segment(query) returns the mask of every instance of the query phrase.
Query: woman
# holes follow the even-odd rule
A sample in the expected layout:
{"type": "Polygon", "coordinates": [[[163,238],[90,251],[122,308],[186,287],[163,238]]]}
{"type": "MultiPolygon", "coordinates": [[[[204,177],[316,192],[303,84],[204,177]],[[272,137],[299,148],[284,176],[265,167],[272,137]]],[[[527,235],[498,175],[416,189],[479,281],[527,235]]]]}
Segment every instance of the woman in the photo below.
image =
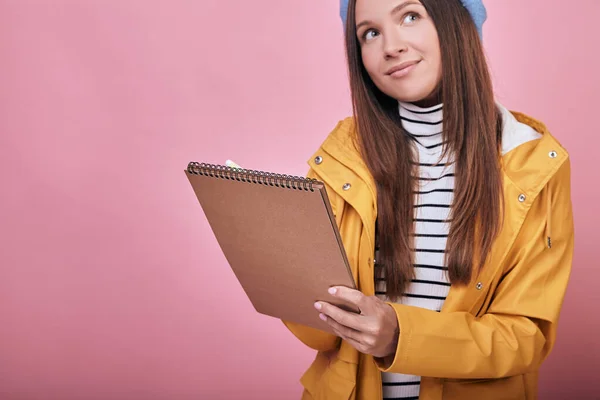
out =
{"type": "MultiPolygon", "coordinates": [[[[537,399],[538,370],[554,345],[559,314],[570,274],[573,249],[573,225],[570,195],[570,165],[567,152],[539,121],[496,104],[480,37],[486,10],[480,0],[351,0],[347,6],[346,43],[354,116],[341,121],[309,161],[309,175],[325,183],[359,291],[341,287],[329,289],[335,296],[355,304],[361,312],[355,315],[324,302],[315,303],[316,312],[336,331],[334,335],[285,321],[286,326],[304,343],[319,352],[302,379],[305,399],[537,399]]],[[[346,17],[346,4],[342,4],[342,17],[346,17]]]]}

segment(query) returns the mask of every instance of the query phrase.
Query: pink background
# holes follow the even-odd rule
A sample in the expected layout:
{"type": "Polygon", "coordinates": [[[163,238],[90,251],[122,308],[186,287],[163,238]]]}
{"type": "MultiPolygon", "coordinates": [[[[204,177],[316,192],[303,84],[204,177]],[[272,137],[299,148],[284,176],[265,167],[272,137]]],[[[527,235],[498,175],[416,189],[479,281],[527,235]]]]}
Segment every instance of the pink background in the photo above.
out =
{"type": "MultiPolygon", "coordinates": [[[[307,159],[338,120],[350,112],[337,0],[280,1],[100,0],[0,0],[0,229],[0,399],[144,399],[297,398],[301,390],[298,380],[313,355],[276,320],[256,314],[227,265],[182,171],[190,160],[223,163],[228,157],[249,168],[304,175],[307,159]]],[[[600,58],[593,40],[600,36],[600,2],[593,0],[570,1],[568,7],[543,0],[487,0],[490,17],[484,34],[500,102],[543,119],[571,153],[577,240],[573,274],[560,325],[557,348],[541,371],[541,399],[585,398],[600,387],[596,374],[600,359],[597,252],[598,225],[598,103],[600,58]]]]}

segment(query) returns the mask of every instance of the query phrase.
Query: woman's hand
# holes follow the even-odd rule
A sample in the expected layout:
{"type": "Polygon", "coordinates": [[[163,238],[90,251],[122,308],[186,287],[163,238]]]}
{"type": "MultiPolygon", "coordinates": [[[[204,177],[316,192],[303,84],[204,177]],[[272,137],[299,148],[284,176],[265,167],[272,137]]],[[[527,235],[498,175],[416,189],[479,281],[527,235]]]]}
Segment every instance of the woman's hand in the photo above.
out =
{"type": "Polygon", "coordinates": [[[369,297],[359,291],[345,287],[333,287],[328,291],[334,296],[356,306],[360,310],[360,314],[345,311],[329,303],[320,301],[315,304],[315,308],[320,311],[319,317],[330,325],[336,334],[359,351],[380,358],[388,357],[395,354],[399,335],[399,328],[396,313],[390,305],[373,296],[369,297]]]}

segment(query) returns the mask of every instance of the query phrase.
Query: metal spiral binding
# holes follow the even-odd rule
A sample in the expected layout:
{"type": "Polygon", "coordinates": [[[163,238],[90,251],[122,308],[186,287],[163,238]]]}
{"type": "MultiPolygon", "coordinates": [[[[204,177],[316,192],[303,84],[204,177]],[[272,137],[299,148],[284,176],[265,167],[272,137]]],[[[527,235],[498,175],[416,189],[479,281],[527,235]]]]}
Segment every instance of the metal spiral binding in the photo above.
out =
{"type": "Polygon", "coordinates": [[[249,183],[260,184],[275,187],[314,192],[313,184],[318,181],[316,179],[306,178],[291,175],[279,174],[255,170],[251,170],[228,167],[228,166],[194,162],[188,163],[187,171],[191,174],[200,175],[222,179],[233,180],[249,183]]]}

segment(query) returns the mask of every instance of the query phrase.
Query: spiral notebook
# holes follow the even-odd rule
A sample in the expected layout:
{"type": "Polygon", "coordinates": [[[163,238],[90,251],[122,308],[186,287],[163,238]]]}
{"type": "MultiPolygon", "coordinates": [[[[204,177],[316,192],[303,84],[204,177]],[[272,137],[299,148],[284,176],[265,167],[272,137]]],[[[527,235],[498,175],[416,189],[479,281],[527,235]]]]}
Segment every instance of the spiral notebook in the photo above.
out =
{"type": "Polygon", "coordinates": [[[334,285],[356,288],[334,216],[331,209],[326,190],[322,182],[313,179],[195,162],[190,162],[185,172],[218,243],[234,274],[257,312],[289,322],[293,322],[330,332],[329,326],[318,318],[314,305],[317,300],[327,301],[354,312],[353,306],[341,303],[328,294],[327,289],[334,285]]]}

